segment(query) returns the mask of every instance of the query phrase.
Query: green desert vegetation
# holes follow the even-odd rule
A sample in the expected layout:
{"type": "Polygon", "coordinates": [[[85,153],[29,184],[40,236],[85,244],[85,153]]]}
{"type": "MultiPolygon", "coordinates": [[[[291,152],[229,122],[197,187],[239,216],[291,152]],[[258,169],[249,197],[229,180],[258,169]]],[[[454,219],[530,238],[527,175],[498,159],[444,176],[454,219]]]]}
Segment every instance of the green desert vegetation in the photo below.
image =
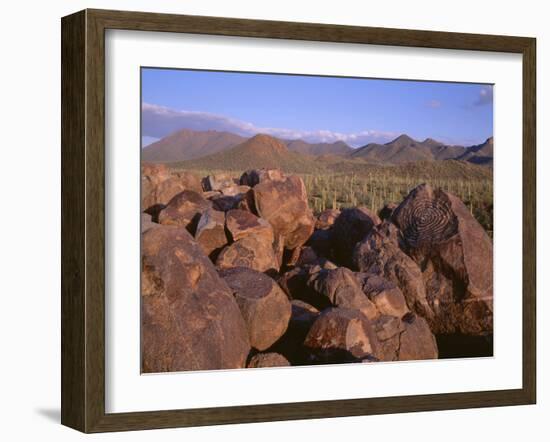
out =
{"type": "MultiPolygon", "coordinates": [[[[326,209],[340,209],[348,207],[365,206],[376,213],[387,204],[399,204],[414,187],[426,182],[435,188],[440,188],[459,197],[482,226],[492,237],[493,225],[493,186],[492,169],[456,161],[442,161],[440,162],[422,162],[396,166],[380,166],[370,165],[343,171],[325,168],[316,173],[298,173],[305,183],[310,207],[317,214],[326,209]]],[[[239,177],[239,172],[235,170],[209,169],[191,169],[194,173],[202,177],[219,173],[227,173],[239,177]]],[[[182,170],[181,164],[172,165],[175,171],[182,170]]]]}

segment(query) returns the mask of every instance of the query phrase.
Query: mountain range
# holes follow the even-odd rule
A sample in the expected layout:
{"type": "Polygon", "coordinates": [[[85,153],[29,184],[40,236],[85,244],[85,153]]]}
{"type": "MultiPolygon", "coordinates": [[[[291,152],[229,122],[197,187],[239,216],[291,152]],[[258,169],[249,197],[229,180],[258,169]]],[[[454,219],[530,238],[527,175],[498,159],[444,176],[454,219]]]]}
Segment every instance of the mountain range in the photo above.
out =
{"type": "Polygon", "coordinates": [[[227,167],[237,162],[241,166],[261,161],[264,167],[279,167],[284,162],[290,169],[301,168],[307,162],[311,166],[312,161],[327,163],[358,161],[362,163],[381,165],[398,165],[422,161],[427,162],[450,160],[456,160],[484,166],[493,166],[493,137],[488,138],[484,143],[468,147],[448,145],[430,138],[423,141],[418,141],[404,134],[385,144],[371,143],[355,149],[341,141],[333,143],[309,143],[303,140],[282,140],[266,135],[257,135],[248,139],[232,133],[215,131],[196,131],[185,129],[174,133],[142,149],[142,160],[153,162],[189,162],[197,165],[216,164],[227,167]]]}

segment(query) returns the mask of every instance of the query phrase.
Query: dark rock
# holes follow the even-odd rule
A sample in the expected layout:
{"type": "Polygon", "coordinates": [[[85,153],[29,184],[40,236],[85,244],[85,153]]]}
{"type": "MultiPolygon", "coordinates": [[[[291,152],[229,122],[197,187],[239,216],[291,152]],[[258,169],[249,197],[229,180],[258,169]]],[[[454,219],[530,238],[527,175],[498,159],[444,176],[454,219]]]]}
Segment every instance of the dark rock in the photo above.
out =
{"type": "Polygon", "coordinates": [[[267,181],[281,181],[286,178],[284,174],[281,170],[277,169],[252,169],[244,172],[239,181],[241,185],[246,185],[252,187],[262,182],[267,181]]]}
{"type": "Polygon", "coordinates": [[[322,310],[328,306],[341,307],[360,310],[368,319],[373,319],[379,314],[374,304],[368,298],[363,291],[354,273],[346,268],[342,267],[331,270],[322,270],[309,277],[307,284],[311,288],[319,295],[314,301],[313,305],[322,310]]]}
{"type": "Polygon", "coordinates": [[[352,254],[357,243],[364,239],[367,234],[377,225],[380,224],[380,219],[368,209],[364,207],[351,208],[343,209],[340,215],[336,219],[332,228],[332,238],[336,262],[350,268],[353,267],[352,254]]]}
{"type": "Polygon", "coordinates": [[[434,333],[460,333],[474,335],[483,335],[493,331],[493,248],[491,239],[462,202],[456,196],[438,189],[434,190],[429,185],[421,185],[413,190],[395,211],[392,217],[393,222],[401,229],[407,253],[421,266],[429,300],[435,315],[430,324],[434,333]]]}
{"type": "Polygon", "coordinates": [[[317,229],[325,230],[330,228],[334,223],[336,219],[340,214],[340,210],[336,209],[326,209],[317,216],[315,227],[317,229]]]}
{"type": "Polygon", "coordinates": [[[364,240],[358,243],[354,251],[353,258],[356,267],[362,272],[381,276],[398,286],[406,300],[408,308],[426,318],[433,318],[433,312],[427,300],[426,289],[420,268],[413,260],[400,249],[397,238],[396,227],[385,222],[371,230],[364,240]]]}

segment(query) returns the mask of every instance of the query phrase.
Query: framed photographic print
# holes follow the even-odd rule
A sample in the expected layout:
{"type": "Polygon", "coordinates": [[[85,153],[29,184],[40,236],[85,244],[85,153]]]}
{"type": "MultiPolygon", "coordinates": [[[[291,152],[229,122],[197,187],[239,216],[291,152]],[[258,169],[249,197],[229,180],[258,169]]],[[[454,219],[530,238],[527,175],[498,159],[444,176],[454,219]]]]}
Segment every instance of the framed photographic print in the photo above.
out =
{"type": "Polygon", "coordinates": [[[529,404],[536,399],[535,302],[535,66],[535,42],[532,38],[95,10],[85,10],[62,19],[62,423],[85,432],[96,432],[529,404]]]}

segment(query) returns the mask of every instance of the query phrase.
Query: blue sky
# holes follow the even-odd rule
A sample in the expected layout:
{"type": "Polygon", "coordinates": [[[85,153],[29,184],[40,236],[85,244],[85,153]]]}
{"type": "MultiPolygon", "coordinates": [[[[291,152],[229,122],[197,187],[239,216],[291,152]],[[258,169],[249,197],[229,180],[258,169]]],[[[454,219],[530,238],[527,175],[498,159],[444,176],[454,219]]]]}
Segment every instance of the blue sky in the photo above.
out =
{"type": "Polygon", "coordinates": [[[477,84],[284,75],[180,70],[144,68],[142,72],[142,136],[146,144],[176,130],[186,128],[198,130],[225,130],[247,136],[262,132],[285,138],[301,138],[314,142],[343,140],[356,147],[371,142],[387,142],[403,132],[420,141],[429,137],[451,144],[473,145],[485,141],[493,132],[493,89],[491,85],[477,84]]]}

